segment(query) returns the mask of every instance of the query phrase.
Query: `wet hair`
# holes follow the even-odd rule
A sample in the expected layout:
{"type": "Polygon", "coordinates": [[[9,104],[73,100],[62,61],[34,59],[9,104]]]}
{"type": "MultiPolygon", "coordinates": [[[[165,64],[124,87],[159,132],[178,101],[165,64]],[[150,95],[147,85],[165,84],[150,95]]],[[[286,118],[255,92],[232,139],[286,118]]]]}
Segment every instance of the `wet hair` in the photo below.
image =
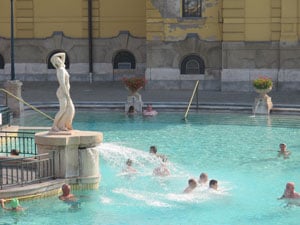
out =
{"type": "Polygon", "coordinates": [[[128,112],[134,112],[134,106],[131,105],[128,109],[128,112]]]}
{"type": "Polygon", "coordinates": [[[164,155],[162,155],[161,158],[162,162],[167,162],[168,160],[168,158],[164,155]]]}
{"type": "Polygon", "coordinates": [[[188,180],[188,184],[191,185],[192,185],[196,186],[197,184],[196,180],[192,178],[188,180]]]}
{"type": "Polygon", "coordinates": [[[208,177],[207,173],[201,173],[199,177],[200,179],[207,178],[208,177]]]}
{"type": "Polygon", "coordinates": [[[150,152],[153,152],[155,155],[157,153],[157,149],[156,146],[150,146],[150,152]]]}
{"type": "Polygon", "coordinates": [[[129,159],[126,161],[126,165],[131,166],[132,165],[132,161],[133,160],[129,159]]]}
{"type": "Polygon", "coordinates": [[[218,181],[213,179],[211,181],[210,179],[209,186],[210,187],[218,183],[218,181]]]}

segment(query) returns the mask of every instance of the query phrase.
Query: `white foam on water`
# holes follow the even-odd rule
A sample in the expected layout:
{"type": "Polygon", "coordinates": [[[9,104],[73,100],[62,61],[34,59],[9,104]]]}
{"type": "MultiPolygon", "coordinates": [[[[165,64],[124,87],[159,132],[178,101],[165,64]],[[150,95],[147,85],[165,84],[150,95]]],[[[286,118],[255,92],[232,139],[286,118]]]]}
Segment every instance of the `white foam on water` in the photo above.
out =
{"type": "MultiPolygon", "coordinates": [[[[161,158],[152,155],[148,152],[128,147],[123,146],[113,143],[103,143],[96,147],[100,153],[100,157],[114,167],[120,168],[120,169],[124,168],[126,160],[130,158],[133,162],[133,167],[138,171],[137,175],[149,176],[153,174],[153,169],[161,165],[161,158]]],[[[171,176],[180,176],[181,173],[177,172],[182,170],[178,168],[171,162],[167,162],[167,165],[171,172],[171,176]]],[[[122,172],[118,175],[124,175],[122,172]]]]}
{"type": "Polygon", "coordinates": [[[161,207],[171,207],[171,205],[167,203],[160,200],[158,200],[155,198],[153,198],[153,193],[146,192],[142,192],[137,190],[128,189],[124,188],[118,188],[113,190],[114,193],[121,194],[132,199],[138,200],[144,202],[148,205],[150,206],[161,207]]]}
{"type": "MultiPolygon", "coordinates": [[[[182,193],[185,187],[179,187],[176,183],[182,183],[183,178],[185,180],[189,177],[191,177],[190,173],[181,168],[177,165],[169,161],[167,163],[172,175],[165,177],[158,177],[153,175],[153,169],[161,164],[161,158],[152,155],[147,152],[132,148],[122,146],[112,143],[103,143],[97,147],[100,153],[100,157],[116,170],[116,177],[133,178],[133,179],[124,179],[124,183],[118,183],[119,186],[113,186],[113,192],[119,195],[125,196],[135,201],[140,201],[150,206],[159,207],[176,207],[178,203],[201,203],[216,198],[226,196],[231,188],[231,184],[223,181],[219,181],[219,185],[220,189],[217,191],[209,190],[207,186],[203,187],[198,186],[193,192],[187,194],[182,193]],[[130,158],[133,162],[133,167],[139,172],[131,174],[122,172],[122,168],[124,168],[126,160],[130,158]],[[141,190],[141,187],[146,187],[146,189],[141,190]],[[135,182],[131,182],[134,178],[135,182]]],[[[108,204],[112,202],[112,199],[103,198],[101,202],[108,204]]]]}
{"type": "Polygon", "coordinates": [[[101,196],[100,199],[101,203],[106,204],[110,204],[112,202],[112,198],[111,200],[110,198],[101,196]]]}

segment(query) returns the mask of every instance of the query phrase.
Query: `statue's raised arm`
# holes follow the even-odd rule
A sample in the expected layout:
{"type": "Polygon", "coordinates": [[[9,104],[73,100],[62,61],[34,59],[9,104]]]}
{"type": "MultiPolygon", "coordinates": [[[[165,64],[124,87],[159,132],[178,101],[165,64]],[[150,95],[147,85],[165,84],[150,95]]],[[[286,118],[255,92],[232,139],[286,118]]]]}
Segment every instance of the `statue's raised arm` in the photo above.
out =
{"type": "Polygon", "coordinates": [[[55,132],[72,130],[72,122],[75,114],[75,110],[74,105],[70,96],[70,81],[69,83],[70,76],[68,72],[66,71],[65,66],[65,57],[66,57],[65,53],[61,52],[53,55],[50,60],[52,64],[56,69],[59,86],[56,93],[57,97],[59,101],[59,111],[56,115],[54,121],[51,131],[55,132]]]}

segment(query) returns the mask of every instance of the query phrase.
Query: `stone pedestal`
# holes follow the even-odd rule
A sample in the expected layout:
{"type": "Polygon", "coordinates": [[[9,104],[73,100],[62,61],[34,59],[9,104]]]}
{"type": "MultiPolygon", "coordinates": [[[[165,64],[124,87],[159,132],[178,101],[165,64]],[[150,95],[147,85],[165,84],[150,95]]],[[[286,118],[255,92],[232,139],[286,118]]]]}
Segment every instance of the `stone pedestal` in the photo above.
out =
{"type": "Polygon", "coordinates": [[[273,108],[273,104],[270,96],[267,95],[267,93],[268,93],[272,90],[272,86],[266,89],[255,89],[255,90],[259,95],[259,97],[256,97],[255,100],[253,107],[253,114],[261,114],[268,115],[270,114],[270,110],[273,108]]]}
{"type": "MultiPolygon", "coordinates": [[[[3,104],[7,104],[7,105],[13,113],[13,115],[18,117],[24,110],[24,103],[11,96],[7,94],[7,99],[4,101],[7,101],[3,104]]],[[[10,80],[5,83],[4,84],[4,88],[9,92],[15,96],[21,99],[22,99],[21,92],[21,90],[23,83],[18,80],[10,80]]]]}
{"type": "Polygon", "coordinates": [[[260,94],[260,96],[255,98],[255,101],[253,107],[253,114],[257,114],[268,115],[270,114],[270,110],[273,108],[273,104],[270,96],[266,95],[262,96],[260,94]]]}
{"type": "Polygon", "coordinates": [[[82,131],[74,130],[64,135],[64,132],[40,132],[35,135],[35,142],[36,142],[39,154],[47,153],[51,154],[54,150],[55,166],[55,174],[57,178],[64,178],[68,180],[69,184],[76,184],[82,187],[83,189],[98,188],[100,179],[99,162],[99,152],[95,147],[101,143],[103,139],[103,136],[101,132],[82,131]]]}
{"type": "Polygon", "coordinates": [[[134,106],[135,109],[137,113],[142,113],[143,108],[142,110],[143,104],[142,99],[140,94],[136,92],[137,93],[128,96],[127,98],[127,102],[125,104],[125,113],[127,113],[130,106],[134,106]]]}

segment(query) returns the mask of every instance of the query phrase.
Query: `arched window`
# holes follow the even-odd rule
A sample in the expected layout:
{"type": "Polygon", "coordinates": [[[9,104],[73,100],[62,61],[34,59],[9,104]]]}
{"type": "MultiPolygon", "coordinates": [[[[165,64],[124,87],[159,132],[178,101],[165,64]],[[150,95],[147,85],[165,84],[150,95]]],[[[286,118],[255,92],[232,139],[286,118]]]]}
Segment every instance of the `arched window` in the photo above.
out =
{"type": "Polygon", "coordinates": [[[202,9],[201,4],[202,0],[184,0],[182,1],[183,7],[183,11],[182,9],[183,15],[183,17],[201,17],[201,13],[202,9]]]}
{"type": "Polygon", "coordinates": [[[135,69],[136,65],[135,58],[133,54],[127,51],[119,51],[114,58],[113,63],[113,68],[116,69],[135,69]]]}
{"type": "Polygon", "coordinates": [[[4,63],[5,65],[4,60],[4,59],[2,55],[0,53],[0,69],[4,69],[4,63]]]}
{"type": "Polygon", "coordinates": [[[48,69],[55,69],[50,60],[53,55],[59,52],[64,52],[66,55],[65,64],[65,68],[68,69],[69,69],[70,63],[69,64],[69,59],[68,55],[65,51],[61,50],[55,50],[53,51],[52,51],[48,57],[47,61],[48,69]]]}
{"type": "Polygon", "coordinates": [[[191,55],[184,58],[181,64],[181,74],[204,74],[205,72],[205,67],[203,59],[200,57],[195,55],[191,55]]]}

